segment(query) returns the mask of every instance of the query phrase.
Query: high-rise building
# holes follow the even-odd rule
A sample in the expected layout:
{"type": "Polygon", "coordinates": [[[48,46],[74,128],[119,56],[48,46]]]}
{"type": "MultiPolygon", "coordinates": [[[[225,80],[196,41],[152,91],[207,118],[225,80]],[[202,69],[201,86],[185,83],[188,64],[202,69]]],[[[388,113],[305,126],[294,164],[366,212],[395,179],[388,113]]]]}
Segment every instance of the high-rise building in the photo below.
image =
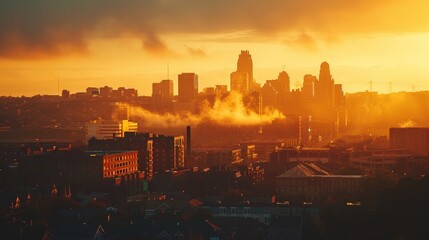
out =
{"type": "Polygon", "coordinates": [[[246,94],[251,91],[252,91],[254,85],[253,72],[253,64],[251,56],[248,50],[244,51],[241,51],[237,63],[237,71],[233,72],[230,77],[231,85],[231,91],[235,91],[240,93],[242,94],[246,94]]]}
{"type": "Polygon", "coordinates": [[[240,72],[236,71],[236,72],[231,73],[230,77],[231,91],[234,91],[242,94],[246,94],[248,93],[250,88],[249,85],[249,76],[247,72],[240,72]]]}
{"type": "Polygon", "coordinates": [[[171,80],[162,80],[161,82],[152,84],[152,106],[154,111],[160,112],[164,112],[172,110],[173,97],[174,97],[173,81],[171,80]]]}
{"type": "Polygon", "coordinates": [[[237,62],[237,72],[246,72],[248,75],[249,76],[248,81],[249,90],[251,90],[254,88],[252,87],[254,79],[253,78],[253,62],[250,54],[248,50],[244,50],[246,51],[241,51],[239,58],[237,62]]]}
{"type": "Polygon", "coordinates": [[[283,71],[279,73],[277,81],[278,81],[278,91],[280,95],[280,96],[285,95],[290,92],[290,79],[288,73],[284,71],[283,71]]]}
{"type": "Polygon", "coordinates": [[[153,142],[153,169],[154,173],[158,172],[162,172],[166,170],[176,169],[185,167],[185,159],[184,154],[185,156],[184,137],[182,136],[172,136],[156,135],[154,134],[152,138],[153,142]]]}
{"type": "Polygon", "coordinates": [[[309,100],[313,98],[315,93],[315,84],[317,83],[317,79],[316,76],[315,76],[308,74],[304,76],[303,83],[302,92],[304,101],[305,100],[309,100]]]}
{"type": "Polygon", "coordinates": [[[198,93],[198,75],[194,73],[183,73],[178,75],[178,101],[181,102],[189,102],[194,101],[197,99],[198,93]]]}
{"type": "Polygon", "coordinates": [[[320,67],[319,80],[317,83],[316,88],[315,94],[319,101],[323,104],[328,107],[332,107],[333,106],[334,96],[334,81],[331,76],[329,64],[327,62],[323,62],[320,67]]]}

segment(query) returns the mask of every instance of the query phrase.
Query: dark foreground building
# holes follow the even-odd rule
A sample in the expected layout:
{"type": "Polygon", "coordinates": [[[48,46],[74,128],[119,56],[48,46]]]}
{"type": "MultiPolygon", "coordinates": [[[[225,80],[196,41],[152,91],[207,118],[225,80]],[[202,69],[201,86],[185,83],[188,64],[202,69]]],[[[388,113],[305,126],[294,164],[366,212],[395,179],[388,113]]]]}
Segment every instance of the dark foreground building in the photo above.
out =
{"type": "Polygon", "coordinates": [[[137,155],[137,151],[118,151],[114,152],[94,151],[58,151],[37,155],[23,157],[20,162],[20,181],[25,186],[44,186],[55,185],[71,186],[75,189],[88,190],[94,191],[97,190],[111,190],[117,187],[125,187],[127,190],[140,191],[143,185],[144,172],[138,171],[137,155]]]}

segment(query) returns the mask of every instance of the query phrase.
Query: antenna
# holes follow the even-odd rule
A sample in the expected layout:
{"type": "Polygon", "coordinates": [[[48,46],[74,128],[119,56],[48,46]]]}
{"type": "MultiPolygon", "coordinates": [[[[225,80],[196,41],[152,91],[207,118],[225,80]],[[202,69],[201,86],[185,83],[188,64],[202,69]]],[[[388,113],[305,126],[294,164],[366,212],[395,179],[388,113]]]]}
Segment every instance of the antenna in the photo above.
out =
{"type": "Polygon", "coordinates": [[[372,80],[369,82],[370,92],[372,92],[372,84],[373,84],[372,80]]]}

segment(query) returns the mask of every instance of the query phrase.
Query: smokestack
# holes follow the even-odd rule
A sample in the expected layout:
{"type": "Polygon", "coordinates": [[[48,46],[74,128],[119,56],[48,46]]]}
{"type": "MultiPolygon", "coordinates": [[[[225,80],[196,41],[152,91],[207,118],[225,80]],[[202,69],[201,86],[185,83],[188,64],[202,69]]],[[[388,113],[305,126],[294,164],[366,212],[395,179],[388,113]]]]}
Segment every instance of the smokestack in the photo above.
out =
{"type": "Polygon", "coordinates": [[[186,129],[186,153],[189,158],[191,154],[191,126],[187,126],[186,129]]]}

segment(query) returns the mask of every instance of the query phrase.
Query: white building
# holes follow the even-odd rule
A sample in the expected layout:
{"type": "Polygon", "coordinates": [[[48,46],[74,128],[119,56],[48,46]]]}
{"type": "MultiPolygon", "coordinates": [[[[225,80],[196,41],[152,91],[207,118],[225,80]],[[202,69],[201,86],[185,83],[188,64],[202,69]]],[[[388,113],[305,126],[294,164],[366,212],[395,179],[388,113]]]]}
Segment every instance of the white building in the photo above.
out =
{"type": "Polygon", "coordinates": [[[112,139],[113,136],[120,137],[124,137],[125,132],[137,132],[138,128],[138,124],[136,122],[132,122],[127,120],[111,121],[113,120],[93,120],[85,124],[86,128],[86,134],[85,138],[86,142],[93,137],[97,139],[112,139]]]}

